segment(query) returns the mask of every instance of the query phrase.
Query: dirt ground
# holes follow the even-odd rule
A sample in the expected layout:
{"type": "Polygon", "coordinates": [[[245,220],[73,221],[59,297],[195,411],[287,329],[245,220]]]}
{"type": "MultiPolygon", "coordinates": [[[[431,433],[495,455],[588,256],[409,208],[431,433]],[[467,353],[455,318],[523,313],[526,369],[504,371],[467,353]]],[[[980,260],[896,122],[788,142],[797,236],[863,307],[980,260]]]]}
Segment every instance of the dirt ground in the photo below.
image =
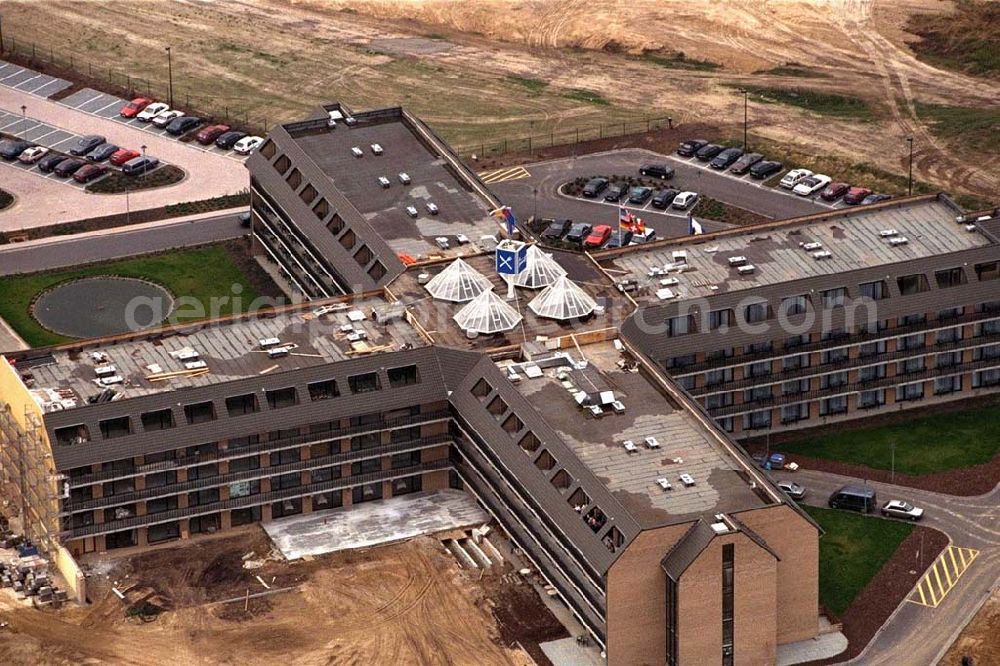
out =
{"type": "Polygon", "coordinates": [[[973,619],[962,632],[954,644],[941,661],[938,666],[961,666],[963,656],[972,657],[977,666],[990,664],[992,659],[996,659],[1000,651],[1000,589],[995,589],[990,597],[973,619]]]}
{"type": "Polygon", "coordinates": [[[244,569],[244,555],[253,551],[252,561],[263,560],[271,550],[264,531],[255,528],[238,536],[203,540],[94,565],[104,572],[88,578],[91,605],[46,612],[14,605],[6,590],[0,596],[0,639],[0,663],[13,666],[24,664],[223,664],[288,663],[311,665],[427,664],[528,666],[533,662],[515,643],[535,651],[534,641],[558,637],[558,622],[547,613],[527,583],[502,584],[499,571],[489,572],[480,583],[477,573],[463,571],[435,538],[426,537],[370,550],[345,552],[294,563],[264,560],[260,568],[244,569]],[[257,576],[278,593],[246,599],[246,595],[267,591],[257,576]],[[127,608],[145,609],[148,618],[128,617],[127,608]],[[113,584],[127,595],[124,602],[110,591],[113,584]],[[512,625],[510,618],[519,618],[523,626],[512,625]]]}
{"type": "Polygon", "coordinates": [[[366,0],[247,0],[225,3],[147,1],[141,4],[54,2],[5,2],[4,25],[7,37],[75,53],[78,67],[113,68],[153,82],[154,92],[165,90],[164,64],[146,55],[172,44],[176,96],[232,109],[235,116],[292,119],[316,102],[341,99],[358,108],[402,102],[455,144],[475,143],[576,125],[612,122],[635,117],[672,115],[679,124],[742,120],[741,85],[805,88],[863,98],[877,110],[878,119],[869,123],[813,115],[790,106],[753,104],[749,115],[757,134],[816,155],[830,154],[904,174],[907,166],[905,136],[914,136],[914,177],[947,190],[996,199],[1000,193],[1000,156],[981,154],[970,160],[934,134],[918,112],[917,102],[989,109],[1000,107],[1000,83],[934,67],[915,58],[908,44],[917,38],[903,30],[911,14],[947,11],[952,3],[935,0],[831,0],[667,0],[623,4],[614,0],[412,0],[389,3],[366,0]],[[716,68],[680,68],[656,55],[677,53],[720,65],[716,68]],[[771,70],[791,64],[807,75],[791,76],[771,70]],[[584,90],[591,102],[571,93],[584,90]]]}

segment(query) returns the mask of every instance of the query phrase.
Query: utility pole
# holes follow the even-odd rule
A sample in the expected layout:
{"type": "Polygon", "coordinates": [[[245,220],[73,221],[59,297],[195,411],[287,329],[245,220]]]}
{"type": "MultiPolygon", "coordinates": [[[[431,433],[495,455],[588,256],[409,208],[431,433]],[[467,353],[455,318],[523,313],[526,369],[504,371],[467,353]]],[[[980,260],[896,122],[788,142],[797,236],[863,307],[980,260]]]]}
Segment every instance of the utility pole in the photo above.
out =
{"type": "Polygon", "coordinates": [[[913,175],[913,137],[909,135],[906,139],[909,145],[909,153],[908,186],[908,195],[912,195],[913,175]]]}
{"type": "Polygon", "coordinates": [[[895,446],[895,442],[891,442],[891,483],[895,484],[894,483],[894,462],[895,446]]]}
{"type": "Polygon", "coordinates": [[[169,104],[172,109],[174,105],[173,89],[172,80],[172,64],[171,47],[167,45],[166,50],[168,58],[168,75],[169,97],[169,104]]]}
{"type": "Polygon", "coordinates": [[[22,116],[21,125],[21,134],[23,139],[26,139],[26,105],[21,105],[22,116]]]}
{"type": "Polygon", "coordinates": [[[2,16],[0,16],[0,55],[5,54],[5,49],[3,37],[3,30],[2,26],[3,26],[2,16]]]}
{"type": "Polygon", "coordinates": [[[744,129],[743,146],[744,154],[748,149],[748,98],[749,90],[740,88],[738,91],[744,95],[744,129]]]}

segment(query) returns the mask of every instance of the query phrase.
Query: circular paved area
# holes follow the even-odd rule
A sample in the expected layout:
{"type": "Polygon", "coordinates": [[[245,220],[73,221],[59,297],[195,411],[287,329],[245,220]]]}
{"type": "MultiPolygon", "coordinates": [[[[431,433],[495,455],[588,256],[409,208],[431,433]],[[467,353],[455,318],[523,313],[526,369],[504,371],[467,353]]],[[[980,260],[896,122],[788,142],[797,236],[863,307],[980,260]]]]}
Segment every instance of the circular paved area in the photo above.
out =
{"type": "Polygon", "coordinates": [[[32,314],[39,324],[51,331],[62,335],[79,338],[86,338],[120,334],[145,328],[158,324],[169,314],[173,306],[173,299],[169,292],[161,286],[140,279],[108,277],[93,277],[62,283],[43,293],[33,304],[32,314]]]}

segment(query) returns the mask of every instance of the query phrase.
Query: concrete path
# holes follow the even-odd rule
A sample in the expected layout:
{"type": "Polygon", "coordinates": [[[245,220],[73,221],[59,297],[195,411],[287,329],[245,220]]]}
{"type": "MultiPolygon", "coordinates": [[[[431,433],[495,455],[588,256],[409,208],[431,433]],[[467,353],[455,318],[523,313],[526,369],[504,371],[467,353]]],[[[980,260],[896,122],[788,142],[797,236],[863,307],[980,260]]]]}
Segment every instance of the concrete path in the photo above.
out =
{"type": "Polygon", "coordinates": [[[342,550],[368,547],[457,528],[476,526],[488,522],[490,518],[469,495],[457,490],[441,490],[367,502],[349,507],[301,515],[264,524],[265,531],[286,558],[290,560],[342,550]]]}

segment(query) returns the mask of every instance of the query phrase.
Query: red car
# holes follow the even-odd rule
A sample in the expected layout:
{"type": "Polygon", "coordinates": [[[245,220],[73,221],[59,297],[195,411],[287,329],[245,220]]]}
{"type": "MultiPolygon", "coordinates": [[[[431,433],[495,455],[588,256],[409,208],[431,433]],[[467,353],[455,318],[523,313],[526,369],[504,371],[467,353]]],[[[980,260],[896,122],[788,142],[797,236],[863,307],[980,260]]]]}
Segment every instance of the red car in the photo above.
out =
{"type": "Polygon", "coordinates": [[[140,152],[134,150],[122,148],[113,153],[109,160],[112,165],[117,166],[121,166],[132,159],[140,156],[140,152]]]}
{"type": "Polygon", "coordinates": [[[133,118],[147,106],[153,102],[151,99],[143,97],[139,97],[134,99],[123,107],[120,111],[120,117],[133,118]]]}
{"type": "Polygon", "coordinates": [[[862,187],[851,187],[844,196],[843,201],[846,204],[855,205],[859,204],[867,197],[873,193],[870,189],[862,187]]]}
{"type": "Polygon", "coordinates": [[[73,179],[80,183],[86,183],[100,176],[104,175],[107,171],[107,167],[96,164],[86,164],[73,173],[73,179]]]}
{"type": "Polygon", "coordinates": [[[206,127],[197,133],[196,140],[203,145],[209,145],[215,142],[217,138],[231,129],[230,126],[222,124],[217,124],[206,127]]]}
{"type": "Polygon", "coordinates": [[[590,234],[584,239],[583,247],[599,247],[605,243],[610,237],[612,233],[612,228],[607,225],[597,225],[592,229],[590,234]]]}
{"type": "Polygon", "coordinates": [[[849,183],[839,182],[834,182],[827,186],[823,191],[820,196],[824,201],[832,202],[844,195],[850,188],[849,183]]]}

